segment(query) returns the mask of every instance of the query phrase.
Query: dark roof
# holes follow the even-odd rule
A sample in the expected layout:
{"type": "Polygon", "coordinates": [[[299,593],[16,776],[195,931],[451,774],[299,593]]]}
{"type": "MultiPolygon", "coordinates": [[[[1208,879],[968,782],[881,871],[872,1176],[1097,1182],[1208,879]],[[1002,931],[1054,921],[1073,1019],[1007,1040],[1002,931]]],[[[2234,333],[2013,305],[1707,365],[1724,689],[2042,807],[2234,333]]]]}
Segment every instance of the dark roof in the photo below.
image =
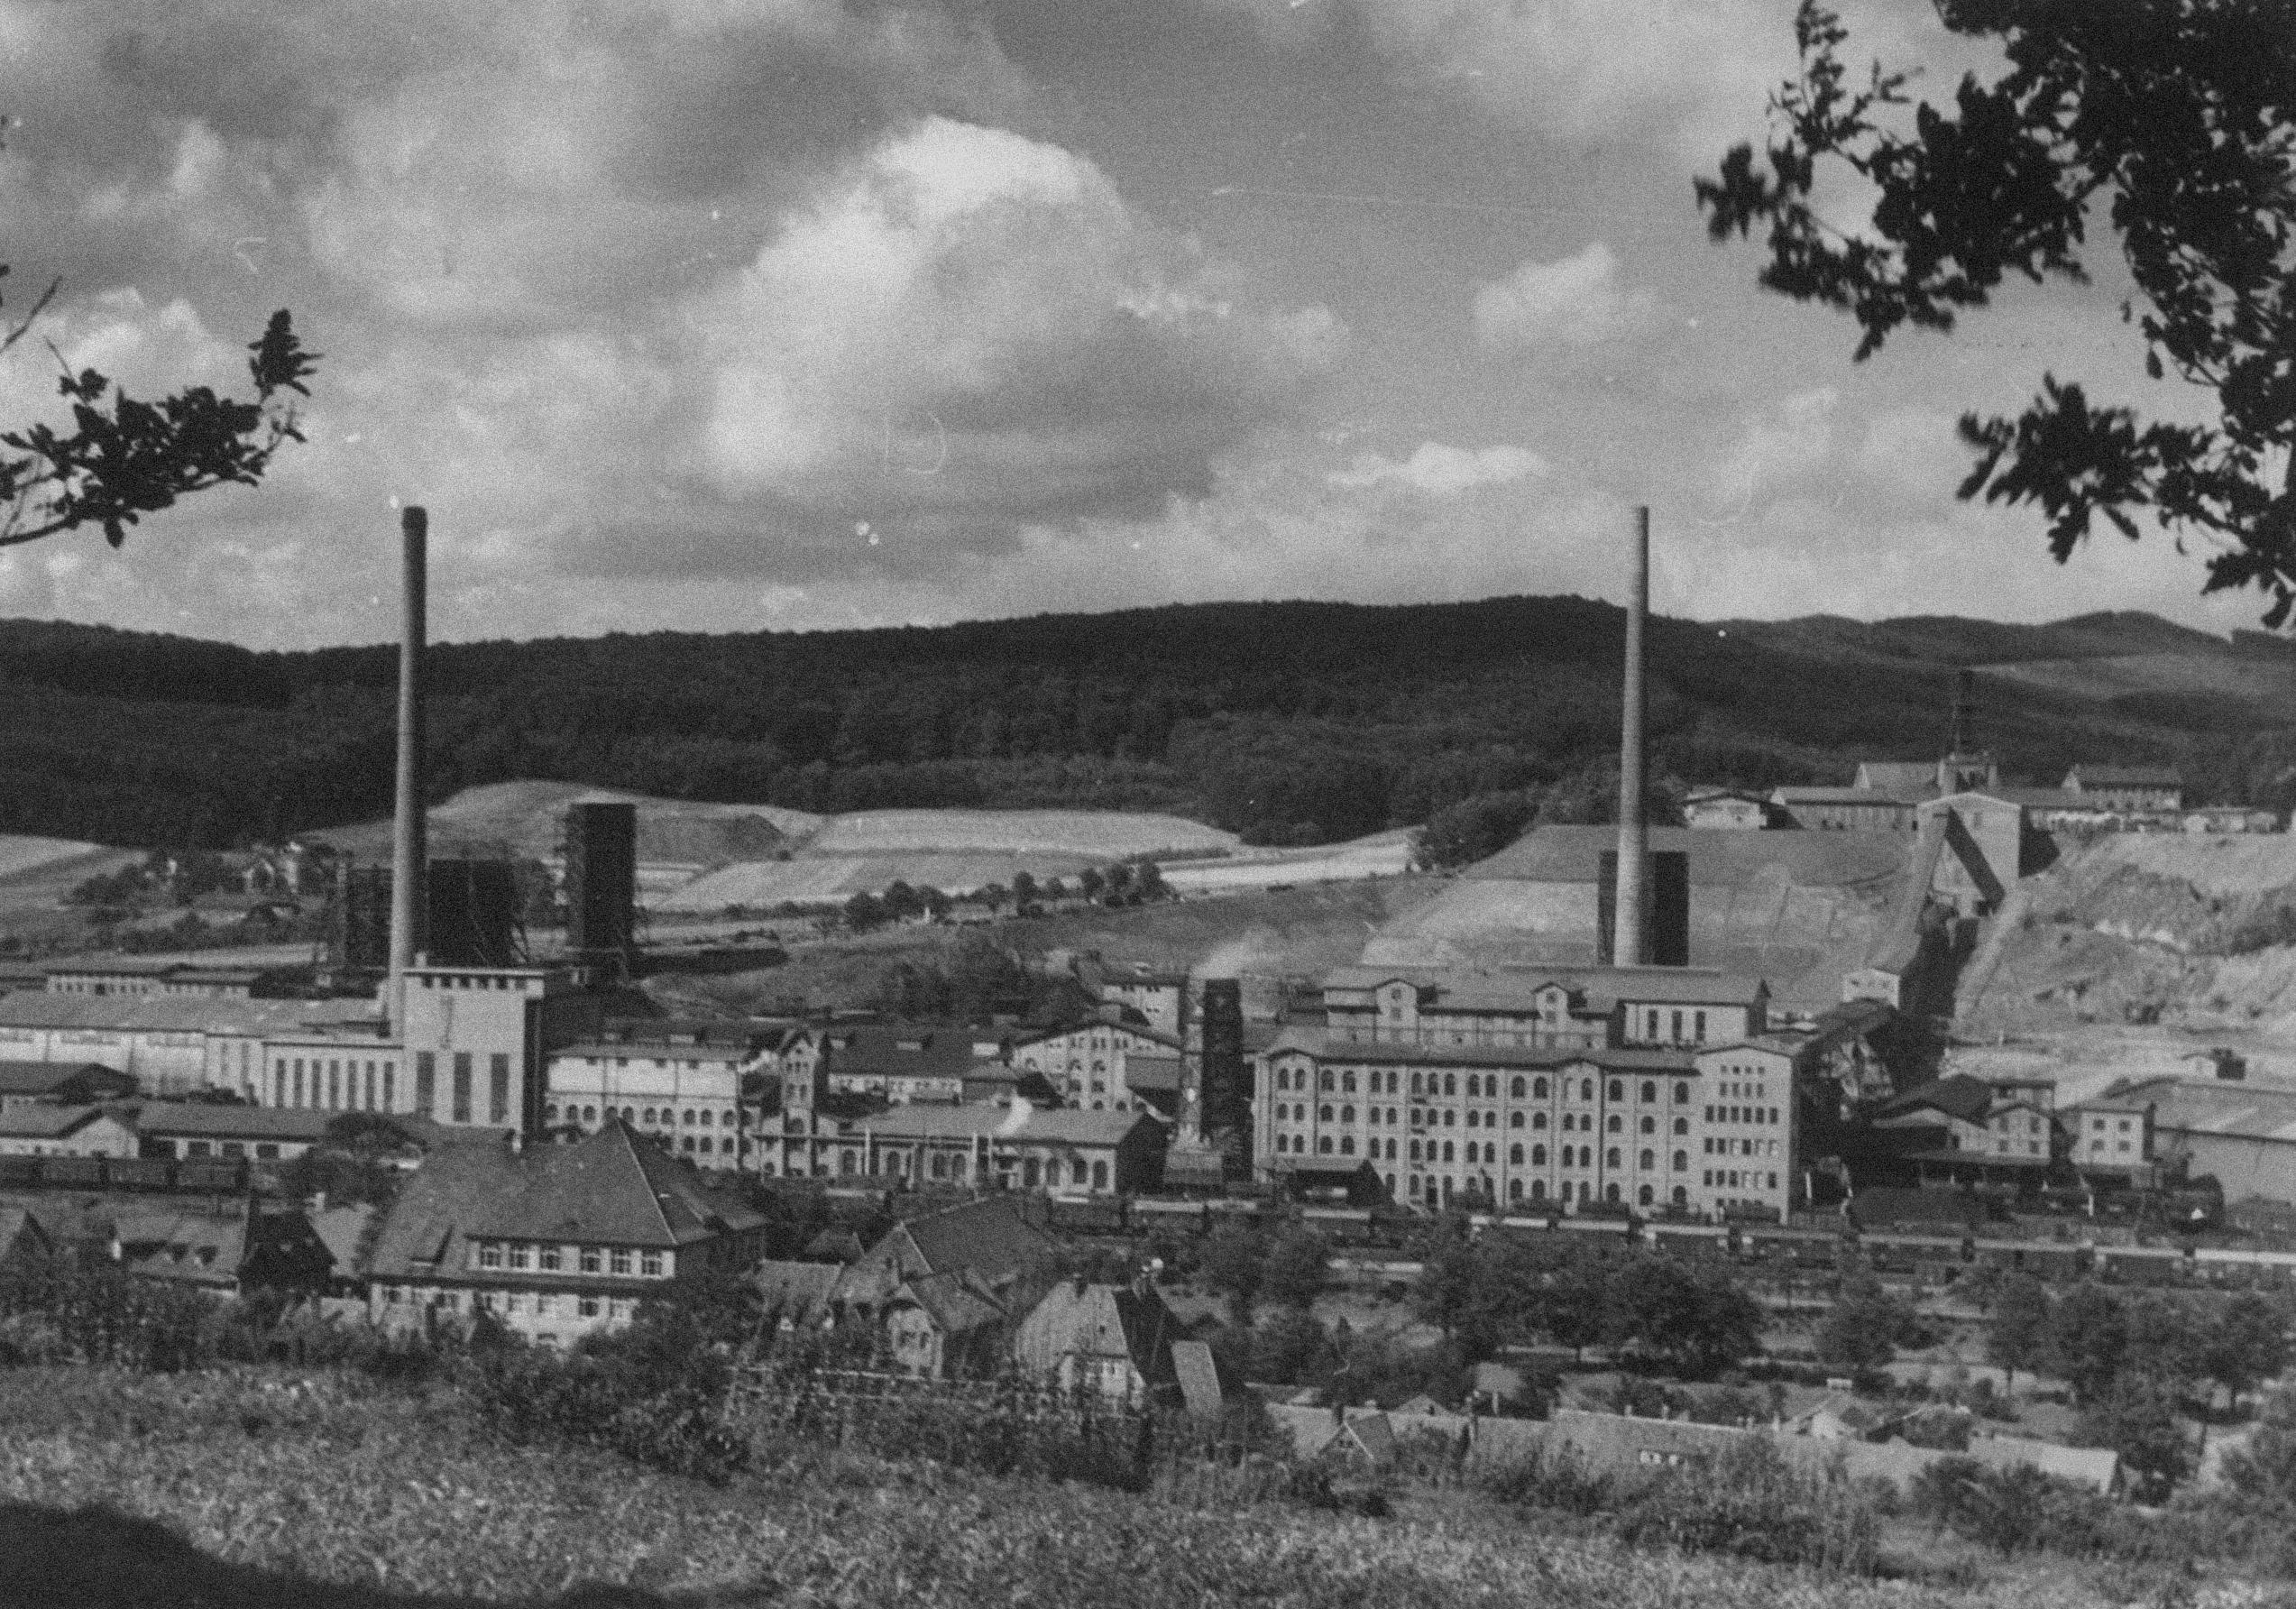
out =
{"type": "Polygon", "coordinates": [[[323,1110],[208,1102],[148,1100],[138,1103],[135,1123],[140,1133],[192,1137],[285,1141],[317,1144],[324,1139],[329,1124],[338,1114],[323,1110]]]}
{"type": "Polygon", "coordinates": [[[842,1266],[833,1264],[770,1260],[760,1263],[750,1275],[760,1294],[765,1311],[770,1316],[789,1318],[793,1322],[804,1322],[818,1316],[833,1299],[844,1273],[842,1266]]]}
{"type": "Polygon", "coordinates": [[[1014,1204],[999,1197],[989,1197],[915,1218],[895,1227],[869,1255],[874,1261],[891,1252],[911,1274],[944,1273],[960,1268],[974,1268],[996,1282],[1048,1258],[1059,1248],[1056,1240],[1024,1219],[1014,1204]]]}
{"type": "Polygon", "coordinates": [[[941,1334],[953,1337],[965,1335],[1001,1320],[1006,1313],[981,1275],[971,1268],[961,1268],[909,1279],[895,1291],[887,1306],[909,1301],[923,1310],[941,1334]]]}
{"type": "Polygon", "coordinates": [[[1860,1189],[1845,1205],[1846,1215],[1860,1228],[1894,1224],[1941,1224],[1969,1227],[1986,1220],[1986,1206],[1975,1196],[1956,1191],[1887,1188],[1860,1189]]]}
{"type": "Polygon", "coordinates": [[[1936,1109],[1960,1120],[1973,1124],[1984,1124],[1991,1107],[1994,1091],[1991,1084],[1967,1074],[1956,1074],[1922,1084],[1896,1096],[1882,1104],[1873,1115],[1883,1118],[1908,1114],[1922,1109],[1936,1109]]]}
{"type": "Polygon", "coordinates": [[[596,1134],[574,1145],[540,1145],[520,1154],[476,1145],[440,1148],[409,1179],[378,1233],[370,1267],[376,1277],[390,1278],[464,1270],[463,1243],[476,1238],[592,1243],[669,1249],[763,1227],[762,1217],[710,1194],[696,1171],[611,1118],[596,1134]]]}
{"type": "Polygon", "coordinates": [[[116,1120],[125,1115],[99,1106],[24,1104],[0,1110],[0,1135],[22,1139],[53,1139],[64,1137],[101,1117],[111,1116],[116,1120]]]}
{"type": "Polygon", "coordinates": [[[137,1086],[133,1077],[96,1062],[61,1062],[0,1058],[0,1097],[49,1097],[74,1080],[109,1084],[115,1091],[131,1091],[137,1086]]]}
{"type": "Polygon", "coordinates": [[[960,1079],[976,1064],[975,1044],[995,1044],[997,1034],[960,1024],[926,1023],[840,1025],[828,1031],[826,1064],[831,1075],[960,1079]]]}

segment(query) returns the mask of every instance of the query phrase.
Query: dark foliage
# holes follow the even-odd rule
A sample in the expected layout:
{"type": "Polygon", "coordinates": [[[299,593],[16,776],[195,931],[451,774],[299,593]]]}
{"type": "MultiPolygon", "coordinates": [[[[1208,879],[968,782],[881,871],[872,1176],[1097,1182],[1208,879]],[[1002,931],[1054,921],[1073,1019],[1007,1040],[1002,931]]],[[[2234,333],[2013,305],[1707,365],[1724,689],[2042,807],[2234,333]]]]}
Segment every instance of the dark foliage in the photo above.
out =
{"type": "Polygon", "coordinates": [[[2091,221],[2108,223],[2136,293],[2121,310],[2141,330],[2150,374],[2170,372],[2215,395],[2213,424],[2142,423],[2130,409],[2093,405],[2080,384],[2043,374],[2041,393],[2016,419],[1965,415],[1960,429],[1978,457],[1959,494],[2036,507],[2049,516],[2052,553],[2065,560],[2100,516],[2131,538],[2140,513],[2221,543],[2208,563],[2208,590],[2254,584],[2273,597],[2265,622],[2279,627],[2296,605],[2296,475],[2274,458],[2296,440],[2296,260],[2287,248],[2296,216],[2296,138],[2286,87],[2296,80],[2296,29],[2275,0],[2127,0],[2105,7],[2039,0],[1946,0],[1937,9],[1952,32],[2000,44],[2007,69],[1988,85],[1965,75],[1947,106],[1911,103],[1906,75],[1875,68],[1859,82],[1841,57],[1849,36],[1833,12],[1805,0],[1795,22],[1802,75],[1776,94],[1767,174],[1741,144],[1695,190],[1715,239],[1767,230],[1765,287],[1851,312],[1861,327],[1860,360],[1902,326],[1949,331],[1961,312],[1985,307],[2007,279],[2086,280],[2081,251],[2091,221]],[[1871,234],[1845,234],[1825,222],[1812,201],[1822,161],[1840,161],[1878,191],[1871,234]]]}
{"type": "MultiPolygon", "coordinates": [[[[524,777],[825,812],[895,805],[1073,806],[1179,811],[1273,843],[1418,824],[1473,799],[1535,795],[1539,821],[1598,821],[1614,808],[1620,611],[1560,597],[1377,609],[1321,604],[1223,604],[900,630],[437,645],[433,652],[432,777],[436,795],[524,777]]],[[[374,647],[278,655],[96,629],[0,621],[0,829],[141,845],[222,846],[386,814],[392,786],[394,649],[374,647]]],[[[1844,776],[1857,757],[1934,754],[1942,741],[1952,657],[1977,651],[1951,631],[1875,631],[1851,649],[1802,623],[1714,629],[1662,620],[1652,623],[1654,771],[1687,780],[1758,786],[1844,776]]],[[[1988,738],[2043,777],[2079,759],[2177,759],[2190,745],[2183,731],[2105,721],[2092,705],[2027,687],[1988,707],[1988,738]]],[[[2212,775],[2227,798],[2282,786],[2273,753],[2225,752],[2212,775]]],[[[1500,842],[1509,821],[1475,805],[1448,827],[1466,835],[1445,858],[1500,842]]],[[[2029,636],[1980,648],[2039,657],[2053,646],[2045,630],[2029,636]]]]}

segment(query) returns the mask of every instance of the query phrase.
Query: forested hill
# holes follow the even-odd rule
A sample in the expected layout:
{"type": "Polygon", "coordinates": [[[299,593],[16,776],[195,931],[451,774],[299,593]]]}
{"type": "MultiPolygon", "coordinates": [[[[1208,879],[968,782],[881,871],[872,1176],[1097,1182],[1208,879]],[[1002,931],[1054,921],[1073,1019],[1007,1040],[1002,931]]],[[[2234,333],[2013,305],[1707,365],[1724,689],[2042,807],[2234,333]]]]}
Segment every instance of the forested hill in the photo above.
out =
{"type": "MultiPolygon", "coordinates": [[[[1441,605],[1216,604],[913,629],[806,634],[657,635],[441,646],[433,657],[435,793],[517,777],[555,778],[690,798],[767,802],[817,811],[938,804],[1121,806],[1186,813],[1264,841],[1318,841],[1413,823],[1469,796],[1515,791],[1559,820],[1599,813],[1614,760],[1621,612],[1567,596],[1441,605]]],[[[1982,665],[1983,738],[2019,777],[2054,782],[2071,760],[2179,761],[2209,795],[2245,800],[2288,789],[2296,656],[2276,639],[2212,639],[2146,616],[2107,616],[2029,628],[1963,621],[1652,623],[1652,724],[1659,773],[1689,783],[1845,779],[1858,758],[1933,755],[1943,741],[1952,666],[1982,665]]],[[[280,654],[89,627],[0,621],[0,828],[128,844],[217,844],[379,815],[390,804],[395,648],[381,647],[280,654]]]]}

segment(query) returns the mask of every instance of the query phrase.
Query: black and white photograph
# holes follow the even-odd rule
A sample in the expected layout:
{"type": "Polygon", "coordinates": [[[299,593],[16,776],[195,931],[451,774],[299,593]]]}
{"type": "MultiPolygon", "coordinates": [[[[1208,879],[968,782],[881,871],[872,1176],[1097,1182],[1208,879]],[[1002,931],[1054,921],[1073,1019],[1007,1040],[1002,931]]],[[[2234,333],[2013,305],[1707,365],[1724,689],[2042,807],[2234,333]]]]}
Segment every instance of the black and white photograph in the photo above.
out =
{"type": "Polygon", "coordinates": [[[2296,0],[0,0],[0,1604],[14,1609],[2269,1609],[2296,1584],[2296,0]]]}

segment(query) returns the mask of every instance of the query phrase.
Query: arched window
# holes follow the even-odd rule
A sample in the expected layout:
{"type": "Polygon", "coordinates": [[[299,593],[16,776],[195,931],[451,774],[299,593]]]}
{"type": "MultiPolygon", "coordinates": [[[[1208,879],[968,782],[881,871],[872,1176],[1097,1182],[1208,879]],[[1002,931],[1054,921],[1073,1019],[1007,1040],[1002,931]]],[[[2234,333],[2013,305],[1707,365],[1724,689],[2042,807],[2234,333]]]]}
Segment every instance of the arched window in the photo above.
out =
{"type": "Polygon", "coordinates": [[[1594,1098],[1594,1089],[1593,1080],[1590,1078],[1582,1080],[1581,1093],[1581,1100],[1585,1101],[1592,1101],[1594,1098]]]}
{"type": "Polygon", "coordinates": [[[1548,1099],[1548,1086],[1547,1079],[1539,1078],[1533,1080],[1533,1099],[1543,1100],[1548,1099]]]}
{"type": "Polygon", "coordinates": [[[1281,1065],[1276,1069],[1275,1080],[1275,1087],[1278,1091],[1288,1090],[1290,1076],[1289,1068],[1281,1065]]]}
{"type": "Polygon", "coordinates": [[[1331,1136],[1322,1136],[1318,1139],[1318,1153],[1324,1154],[1331,1154],[1333,1148],[1333,1142],[1331,1136]]]}
{"type": "Polygon", "coordinates": [[[1453,1143],[1446,1141],[1443,1143],[1442,1154],[1442,1159],[1446,1163],[1455,1161],[1453,1143]]]}
{"type": "Polygon", "coordinates": [[[1607,1131],[1614,1134],[1621,1132],[1623,1127],[1623,1120],[1621,1116],[1615,1113],[1609,1116],[1606,1125],[1607,1131]]]}
{"type": "Polygon", "coordinates": [[[1612,1079],[1606,1083],[1606,1099],[1613,1103],[1623,1099],[1623,1087],[1621,1080],[1612,1079]]]}
{"type": "Polygon", "coordinates": [[[1342,1124],[1353,1124],[1355,1119],[1355,1110],[1352,1105],[1341,1107],[1339,1120],[1342,1124]]]}
{"type": "Polygon", "coordinates": [[[1656,1081],[1646,1080],[1640,1085],[1639,1099],[1644,1103],[1655,1103],[1658,1098],[1656,1081]]]}
{"type": "Polygon", "coordinates": [[[1604,1200],[1609,1202],[1615,1203],[1621,1200],[1621,1188],[1615,1181],[1606,1184],[1604,1191],[1604,1200]]]}
{"type": "Polygon", "coordinates": [[[1356,1087],[1356,1075],[1353,1070],[1346,1070],[1342,1072],[1342,1091],[1345,1093],[1355,1093],[1356,1087]]]}
{"type": "Polygon", "coordinates": [[[1334,1075],[1330,1069],[1323,1069],[1318,1075],[1318,1088],[1321,1092],[1332,1092],[1334,1089],[1334,1075]]]}
{"type": "Polygon", "coordinates": [[[1319,1107],[1318,1115],[1319,1121],[1327,1123],[1333,1120],[1333,1108],[1327,1104],[1319,1107]]]}
{"type": "Polygon", "coordinates": [[[1519,1110],[1511,1114],[1510,1126],[1519,1129],[1525,1126],[1525,1114],[1519,1110]]]}
{"type": "Polygon", "coordinates": [[[1654,1192],[1651,1185],[1644,1184],[1639,1188],[1637,1195],[1637,1205],[1649,1208],[1654,1202],[1654,1192]]]}
{"type": "Polygon", "coordinates": [[[1520,1201],[1523,1196],[1523,1181],[1519,1178],[1511,1181],[1509,1186],[1509,1199],[1513,1201],[1520,1201]]]}
{"type": "Polygon", "coordinates": [[[1651,1135],[1656,1133],[1656,1120],[1652,1116],[1645,1115],[1639,1120],[1639,1131],[1644,1135],[1651,1135]]]}
{"type": "Polygon", "coordinates": [[[1446,1074],[1443,1080],[1444,1086],[1443,1093],[1446,1096],[1455,1096],[1457,1092],[1457,1082],[1456,1075],[1446,1074]]]}
{"type": "Polygon", "coordinates": [[[1471,1098],[1480,1097],[1481,1090],[1480,1079],[1478,1075],[1469,1074],[1465,1081],[1465,1094],[1471,1098]]]}
{"type": "Polygon", "coordinates": [[[1547,1161],[1547,1154],[1545,1147],[1541,1145],[1534,1145],[1531,1150],[1531,1165],[1538,1167],[1545,1167],[1547,1161]]]}
{"type": "Polygon", "coordinates": [[[1640,1170],[1649,1171],[1655,1167],[1655,1153],[1647,1147],[1639,1153],[1638,1164],[1640,1170]]]}
{"type": "Polygon", "coordinates": [[[1535,1179],[1531,1181],[1530,1197],[1533,1201],[1544,1200],[1546,1194],[1545,1181],[1541,1179],[1535,1179]]]}
{"type": "Polygon", "coordinates": [[[1678,1185],[1671,1191],[1671,1201],[1677,1207],[1687,1205],[1687,1195],[1686,1187],[1678,1185]]]}
{"type": "Polygon", "coordinates": [[[1677,1081],[1674,1088],[1674,1099],[1676,1104],[1687,1104],[1690,1099],[1689,1085],[1685,1082],[1677,1081]]]}
{"type": "Polygon", "coordinates": [[[558,1116],[558,1108],[554,1104],[546,1104],[544,1110],[544,1116],[546,1122],[556,1122],[558,1116]]]}
{"type": "Polygon", "coordinates": [[[1673,1133],[1677,1136],[1686,1136],[1690,1129],[1687,1118],[1678,1117],[1673,1123],[1673,1133]]]}
{"type": "Polygon", "coordinates": [[[1536,1130],[1545,1130],[1548,1126],[1548,1116],[1544,1111],[1532,1113],[1531,1126],[1536,1130]]]}
{"type": "Polygon", "coordinates": [[[1354,1154],[1355,1142],[1352,1135],[1344,1135],[1340,1137],[1339,1147],[1339,1154],[1345,1155],[1350,1155],[1354,1154]]]}
{"type": "Polygon", "coordinates": [[[1521,1165],[1524,1161],[1524,1147],[1520,1144],[1514,1144],[1510,1148],[1509,1157],[1511,1164],[1516,1165],[1521,1165]]]}
{"type": "Polygon", "coordinates": [[[1512,1099],[1520,1099],[1525,1096],[1525,1081],[1520,1075],[1511,1080],[1511,1094],[1512,1099]]]}
{"type": "Polygon", "coordinates": [[[1609,1147],[1605,1153],[1605,1166],[1611,1169],[1618,1169],[1621,1164],[1621,1153],[1618,1147],[1609,1147]]]}
{"type": "Polygon", "coordinates": [[[1388,1160],[1394,1160],[1397,1155],[1397,1143],[1394,1138],[1391,1137],[1386,1140],[1384,1154],[1388,1160]]]}
{"type": "Polygon", "coordinates": [[[1673,1153],[1672,1162],[1673,1171],[1679,1172],[1686,1172],[1688,1168],[1688,1153],[1685,1150],[1677,1150],[1673,1153]]]}
{"type": "Polygon", "coordinates": [[[1410,1084],[1410,1093],[1415,1096],[1424,1094],[1422,1075],[1415,1071],[1411,1076],[1410,1084]]]}

